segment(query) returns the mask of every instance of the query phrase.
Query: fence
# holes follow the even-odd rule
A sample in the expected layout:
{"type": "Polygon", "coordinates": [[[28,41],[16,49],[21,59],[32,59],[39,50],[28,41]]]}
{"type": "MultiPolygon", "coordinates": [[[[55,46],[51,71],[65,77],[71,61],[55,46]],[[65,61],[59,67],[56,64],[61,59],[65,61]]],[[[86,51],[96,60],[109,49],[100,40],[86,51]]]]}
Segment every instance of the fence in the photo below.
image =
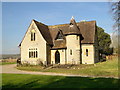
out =
{"type": "Polygon", "coordinates": [[[118,58],[118,55],[116,54],[114,55],[110,55],[106,56],[106,60],[111,60],[115,58],[118,58]]]}
{"type": "Polygon", "coordinates": [[[5,62],[16,62],[18,60],[16,59],[3,59],[0,61],[5,62]]]}

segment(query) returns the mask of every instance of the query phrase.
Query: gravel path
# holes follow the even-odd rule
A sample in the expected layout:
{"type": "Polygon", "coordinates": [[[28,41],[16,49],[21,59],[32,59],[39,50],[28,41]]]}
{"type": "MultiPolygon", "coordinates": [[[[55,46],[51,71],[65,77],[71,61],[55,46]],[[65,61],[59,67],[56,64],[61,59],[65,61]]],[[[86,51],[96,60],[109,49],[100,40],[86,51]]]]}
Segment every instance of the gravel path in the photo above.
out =
{"type": "MultiPolygon", "coordinates": [[[[82,77],[92,77],[98,78],[96,76],[85,76],[79,75],[69,74],[55,73],[51,72],[53,73],[49,72],[39,72],[31,71],[27,71],[19,70],[15,68],[16,66],[16,64],[11,64],[7,65],[0,65],[0,69],[3,69],[1,70],[0,71],[0,73],[8,73],[21,74],[28,74],[41,75],[47,75],[60,76],[69,76],[73,77],[71,76],[82,77]]],[[[98,79],[99,77],[110,78],[119,78],[117,77],[109,77],[99,76],[98,79]]]]}

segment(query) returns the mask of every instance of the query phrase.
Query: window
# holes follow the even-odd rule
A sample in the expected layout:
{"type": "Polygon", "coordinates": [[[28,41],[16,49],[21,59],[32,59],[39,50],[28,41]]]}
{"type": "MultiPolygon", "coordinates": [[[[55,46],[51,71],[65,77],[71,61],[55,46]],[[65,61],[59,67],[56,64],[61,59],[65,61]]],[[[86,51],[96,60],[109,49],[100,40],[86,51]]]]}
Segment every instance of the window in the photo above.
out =
{"type": "Polygon", "coordinates": [[[55,40],[63,40],[63,36],[62,33],[59,32],[55,40]]]}
{"type": "Polygon", "coordinates": [[[73,23],[70,23],[70,25],[73,25],[73,23]]]}
{"type": "Polygon", "coordinates": [[[29,51],[29,58],[37,58],[38,57],[38,53],[37,48],[30,48],[29,51]]]}
{"type": "Polygon", "coordinates": [[[31,41],[35,41],[35,31],[33,29],[31,32],[31,41]]]}
{"type": "Polygon", "coordinates": [[[70,23],[70,27],[73,27],[73,23],[70,23]]]}
{"type": "Polygon", "coordinates": [[[79,36],[76,36],[77,41],[79,38],[79,36]]]}
{"type": "Polygon", "coordinates": [[[86,56],[88,56],[88,49],[86,49],[86,56]]]}
{"type": "Polygon", "coordinates": [[[72,55],[72,50],[70,48],[70,55],[72,55]]]}
{"type": "Polygon", "coordinates": [[[36,50],[36,57],[38,56],[37,53],[38,54],[36,50]]]}
{"type": "Polygon", "coordinates": [[[35,34],[34,32],[34,36],[33,40],[35,41],[35,34]]]}
{"type": "Polygon", "coordinates": [[[59,34],[58,37],[58,39],[63,39],[63,38],[62,34],[59,34]]]}
{"type": "Polygon", "coordinates": [[[35,41],[35,32],[31,32],[31,41],[35,41]]]}

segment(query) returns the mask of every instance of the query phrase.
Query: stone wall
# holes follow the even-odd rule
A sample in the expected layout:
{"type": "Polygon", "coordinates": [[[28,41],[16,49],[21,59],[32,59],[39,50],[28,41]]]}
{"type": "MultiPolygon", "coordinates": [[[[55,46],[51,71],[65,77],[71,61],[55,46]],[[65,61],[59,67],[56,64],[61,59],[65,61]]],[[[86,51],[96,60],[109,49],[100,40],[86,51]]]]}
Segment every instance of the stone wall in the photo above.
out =
{"type": "Polygon", "coordinates": [[[45,63],[46,59],[46,42],[40,32],[40,30],[39,32],[34,22],[32,20],[32,22],[28,29],[22,42],[21,45],[20,50],[21,48],[21,59],[22,63],[24,63],[28,62],[28,63],[36,65],[37,63],[38,58],[40,60],[44,63],[45,63]],[[38,52],[38,57],[36,58],[29,58],[29,49],[32,48],[37,48],[38,52]],[[31,41],[31,30],[33,30],[34,29],[36,34],[35,41],[31,41]]]}
{"type": "Polygon", "coordinates": [[[51,49],[50,45],[46,44],[47,48],[46,46],[46,54],[47,64],[51,64],[51,50],[49,49],[51,49]]]}
{"type": "Polygon", "coordinates": [[[95,53],[94,50],[95,52],[93,44],[89,45],[91,44],[82,44],[82,64],[94,64],[95,62],[94,61],[94,57],[95,53]],[[86,56],[86,49],[88,49],[88,56],[86,56]]]}
{"type": "Polygon", "coordinates": [[[66,39],[67,53],[67,64],[80,64],[80,37],[76,35],[68,35],[67,37],[66,35],[66,39]]]}
{"type": "MultiPolygon", "coordinates": [[[[58,52],[59,50],[60,56],[60,64],[66,64],[66,49],[59,49],[58,52]]],[[[51,50],[51,64],[55,64],[55,53],[57,50],[51,50]]]]}

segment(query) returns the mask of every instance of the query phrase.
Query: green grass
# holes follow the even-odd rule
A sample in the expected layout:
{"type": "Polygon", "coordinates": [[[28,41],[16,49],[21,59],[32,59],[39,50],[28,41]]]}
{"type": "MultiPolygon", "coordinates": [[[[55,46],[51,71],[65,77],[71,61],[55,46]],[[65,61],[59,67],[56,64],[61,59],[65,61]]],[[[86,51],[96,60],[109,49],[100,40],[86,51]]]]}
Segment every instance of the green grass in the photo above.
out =
{"type": "Polygon", "coordinates": [[[97,78],[81,77],[73,77],[57,76],[53,76],[41,75],[37,75],[21,74],[2,74],[2,86],[3,90],[5,88],[118,88],[118,79],[108,78],[97,78]]]}
{"type": "Polygon", "coordinates": [[[34,66],[24,67],[26,66],[22,67],[16,67],[21,70],[34,71],[48,72],[63,73],[70,74],[83,75],[98,76],[105,76],[118,77],[118,60],[116,59],[112,60],[109,60],[105,62],[101,62],[94,65],[83,65],[75,66],[69,69],[65,68],[64,69],[62,68],[57,68],[47,69],[43,69],[39,66],[34,66]]]}
{"type": "Polygon", "coordinates": [[[16,62],[0,62],[0,65],[12,64],[16,64],[16,62]]]}

